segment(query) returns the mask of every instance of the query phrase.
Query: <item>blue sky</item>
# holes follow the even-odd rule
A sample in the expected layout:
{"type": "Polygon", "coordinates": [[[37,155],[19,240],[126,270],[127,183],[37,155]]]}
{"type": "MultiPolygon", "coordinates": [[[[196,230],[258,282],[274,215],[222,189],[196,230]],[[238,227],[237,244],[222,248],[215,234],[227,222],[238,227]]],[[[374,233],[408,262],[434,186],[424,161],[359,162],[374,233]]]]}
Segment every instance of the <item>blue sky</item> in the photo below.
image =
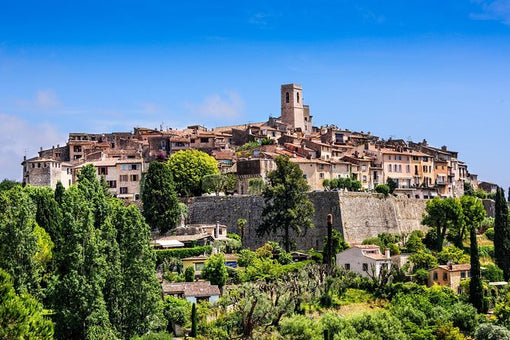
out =
{"type": "Polygon", "coordinates": [[[209,127],[266,120],[269,115],[279,116],[279,86],[292,82],[303,84],[304,102],[310,105],[315,125],[332,124],[348,129],[368,131],[383,138],[427,139],[431,145],[445,145],[459,152],[460,156],[481,179],[495,182],[507,188],[510,184],[507,132],[510,128],[510,0],[403,1],[295,1],[197,1],[191,2],[135,1],[3,1],[0,13],[0,161],[0,178],[20,179],[22,155],[34,156],[39,148],[65,143],[68,132],[103,132],[132,130],[133,126],[181,128],[195,123],[209,127]]]}

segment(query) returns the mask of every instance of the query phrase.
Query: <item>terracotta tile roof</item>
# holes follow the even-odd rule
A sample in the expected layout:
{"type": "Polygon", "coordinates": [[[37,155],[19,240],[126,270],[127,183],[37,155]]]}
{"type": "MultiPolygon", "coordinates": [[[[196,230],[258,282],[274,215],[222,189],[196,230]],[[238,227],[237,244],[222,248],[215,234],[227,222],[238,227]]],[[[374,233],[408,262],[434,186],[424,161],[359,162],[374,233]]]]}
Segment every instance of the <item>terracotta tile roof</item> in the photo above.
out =
{"type": "Polygon", "coordinates": [[[451,272],[456,271],[466,271],[471,269],[471,265],[469,264],[453,264],[451,270],[448,265],[441,265],[436,268],[441,268],[443,269],[451,272]]]}
{"type": "Polygon", "coordinates": [[[176,294],[182,294],[186,297],[206,297],[216,295],[220,295],[219,287],[216,285],[211,285],[209,281],[199,281],[195,282],[173,283],[163,283],[162,285],[163,293],[171,295],[176,294]]]}

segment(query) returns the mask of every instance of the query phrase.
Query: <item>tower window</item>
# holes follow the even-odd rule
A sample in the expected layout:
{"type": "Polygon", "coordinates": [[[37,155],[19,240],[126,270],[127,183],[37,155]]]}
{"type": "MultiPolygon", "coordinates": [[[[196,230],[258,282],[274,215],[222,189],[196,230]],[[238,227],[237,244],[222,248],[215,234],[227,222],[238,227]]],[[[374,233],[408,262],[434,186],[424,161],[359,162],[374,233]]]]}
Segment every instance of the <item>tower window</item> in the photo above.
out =
{"type": "Polygon", "coordinates": [[[297,103],[301,102],[300,101],[300,95],[298,91],[297,93],[297,103]]]}
{"type": "Polygon", "coordinates": [[[286,103],[289,103],[290,99],[289,98],[289,94],[290,93],[286,92],[286,103]]]}

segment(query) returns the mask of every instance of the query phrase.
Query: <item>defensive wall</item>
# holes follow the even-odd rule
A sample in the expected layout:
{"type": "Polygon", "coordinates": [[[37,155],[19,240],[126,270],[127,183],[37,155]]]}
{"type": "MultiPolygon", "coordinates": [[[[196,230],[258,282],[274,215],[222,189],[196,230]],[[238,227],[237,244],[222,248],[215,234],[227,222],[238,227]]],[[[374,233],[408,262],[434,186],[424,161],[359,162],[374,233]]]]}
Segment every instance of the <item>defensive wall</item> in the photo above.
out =
{"type": "MultiPolygon", "coordinates": [[[[323,192],[314,192],[308,194],[315,207],[314,228],[309,230],[304,237],[294,237],[297,249],[322,249],[323,241],[327,233],[326,218],[328,214],[333,214],[333,226],[343,234],[345,239],[348,243],[360,243],[365,239],[384,232],[393,233],[407,233],[415,229],[428,230],[420,224],[427,200],[395,197],[385,198],[379,194],[357,193],[328,191],[323,192]]],[[[219,222],[227,226],[229,232],[240,233],[237,229],[237,220],[243,218],[247,220],[244,233],[243,244],[253,249],[262,245],[268,240],[279,240],[279,235],[272,235],[260,237],[255,232],[260,222],[264,203],[262,196],[210,196],[208,197],[197,197],[188,202],[189,216],[189,223],[214,223],[219,222]]]]}

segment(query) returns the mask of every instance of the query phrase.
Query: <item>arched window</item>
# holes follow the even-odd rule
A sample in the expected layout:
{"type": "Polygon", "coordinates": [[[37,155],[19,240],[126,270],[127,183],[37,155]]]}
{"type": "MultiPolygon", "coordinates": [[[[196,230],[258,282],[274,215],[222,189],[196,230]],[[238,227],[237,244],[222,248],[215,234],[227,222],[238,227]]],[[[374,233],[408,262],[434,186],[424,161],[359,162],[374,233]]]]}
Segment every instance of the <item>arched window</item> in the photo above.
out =
{"type": "Polygon", "coordinates": [[[290,93],[286,92],[286,103],[289,103],[290,98],[289,100],[289,94],[290,93]]]}
{"type": "Polygon", "coordinates": [[[300,99],[300,95],[298,91],[297,93],[297,103],[299,103],[300,99]]]}

